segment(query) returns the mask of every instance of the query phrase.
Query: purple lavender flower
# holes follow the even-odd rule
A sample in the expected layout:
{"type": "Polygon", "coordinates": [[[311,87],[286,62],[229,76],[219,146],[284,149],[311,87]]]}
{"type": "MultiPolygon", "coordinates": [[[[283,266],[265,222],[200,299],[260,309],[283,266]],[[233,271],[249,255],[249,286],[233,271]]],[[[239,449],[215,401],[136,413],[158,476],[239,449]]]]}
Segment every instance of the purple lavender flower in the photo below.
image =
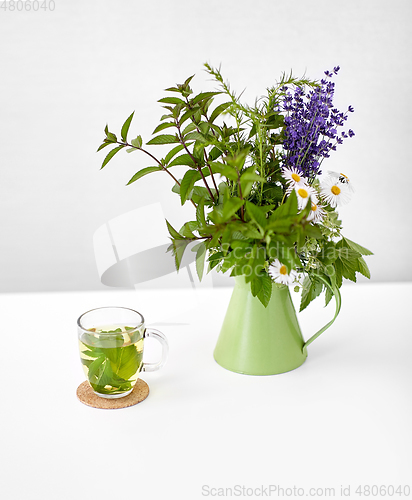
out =
{"type": "MultiPolygon", "coordinates": [[[[335,83],[322,79],[320,84],[306,93],[304,89],[297,86],[292,90],[285,91],[282,104],[283,111],[287,113],[285,117],[285,136],[283,147],[285,151],[284,160],[284,166],[288,168],[294,167],[306,177],[310,179],[321,173],[320,164],[323,159],[329,157],[329,152],[336,149],[336,144],[341,144],[343,139],[354,135],[354,131],[343,132],[338,136],[337,128],[343,125],[347,118],[347,113],[341,112],[333,106],[334,89],[335,83]]],[[[340,68],[336,66],[333,73],[329,71],[325,71],[326,76],[331,77],[338,72],[340,68]]],[[[352,112],[353,108],[349,106],[348,111],[352,112]]]]}

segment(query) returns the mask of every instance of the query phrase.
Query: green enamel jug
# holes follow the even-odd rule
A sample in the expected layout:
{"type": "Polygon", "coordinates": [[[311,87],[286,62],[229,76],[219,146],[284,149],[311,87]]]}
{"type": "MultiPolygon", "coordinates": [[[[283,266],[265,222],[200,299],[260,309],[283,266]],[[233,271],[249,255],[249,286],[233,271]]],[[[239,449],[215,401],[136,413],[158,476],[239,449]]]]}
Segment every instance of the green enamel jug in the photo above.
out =
{"type": "Polygon", "coordinates": [[[307,356],[307,346],[332,325],[340,311],[341,303],[341,297],[338,288],[332,286],[320,276],[317,277],[332,291],[336,301],[336,311],[333,319],[305,342],[300,329],[288,287],[273,284],[270,302],[266,309],[257,297],[253,297],[250,287],[250,283],[246,283],[244,276],[237,276],[235,280],[235,285],[213,356],[217,363],[228,370],[239,373],[253,375],[270,375],[282,373],[293,370],[303,364],[307,356]]]}

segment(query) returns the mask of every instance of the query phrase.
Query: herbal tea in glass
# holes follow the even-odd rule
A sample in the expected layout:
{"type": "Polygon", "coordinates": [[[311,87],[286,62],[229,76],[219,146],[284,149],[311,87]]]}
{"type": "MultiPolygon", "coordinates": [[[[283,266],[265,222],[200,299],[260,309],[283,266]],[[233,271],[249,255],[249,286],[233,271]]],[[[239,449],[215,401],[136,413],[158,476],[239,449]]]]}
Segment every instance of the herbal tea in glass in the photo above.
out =
{"type": "Polygon", "coordinates": [[[105,398],[118,398],[126,396],[132,392],[141,371],[155,371],[161,368],[166,362],[168,351],[168,344],[164,334],[152,328],[146,328],[143,316],[135,310],[123,307],[101,307],[85,312],[77,320],[80,357],[84,372],[93,391],[99,396],[105,398]],[[156,362],[142,362],[144,340],[150,337],[159,341],[162,347],[161,359],[156,362]]]}
{"type": "Polygon", "coordinates": [[[79,340],[80,356],[84,372],[93,390],[103,396],[119,397],[126,395],[131,392],[138,378],[142,366],[143,348],[143,338],[142,331],[138,328],[121,325],[103,325],[91,329],[81,335],[79,340]]]}

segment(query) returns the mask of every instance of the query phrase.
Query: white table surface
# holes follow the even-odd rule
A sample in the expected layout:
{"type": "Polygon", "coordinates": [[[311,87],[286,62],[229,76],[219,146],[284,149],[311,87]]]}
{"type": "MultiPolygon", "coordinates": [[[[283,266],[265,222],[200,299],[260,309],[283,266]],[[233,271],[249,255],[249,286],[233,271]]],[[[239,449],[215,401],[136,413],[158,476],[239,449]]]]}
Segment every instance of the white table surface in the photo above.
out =
{"type": "MultiPolygon", "coordinates": [[[[2,336],[1,353],[2,391],[1,395],[0,496],[2,500],[165,499],[187,499],[214,498],[223,493],[244,498],[281,497],[272,487],[283,488],[290,498],[290,488],[301,488],[299,495],[320,496],[333,496],[324,492],[325,488],[334,488],[336,498],[341,497],[341,487],[351,488],[349,498],[363,498],[354,492],[358,486],[377,485],[412,486],[412,341],[411,314],[412,284],[363,284],[343,286],[343,308],[335,324],[309,347],[309,358],[300,368],[286,374],[261,377],[236,374],[222,368],[213,360],[213,351],[231,292],[231,288],[200,290],[195,293],[191,289],[52,293],[0,295],[2,336]],[[146,316],[147,325],[159,328],[167,335],[170,345],[169,361],[160,372],[141,374],[151,389],[149,397],[137,406],[119,410],[99,410],[85,406],[76,399],[76,388],[84,379],[77,351],[76,320],[86,310],[103,305],[121,305],[137,309],[146,316]]],[[[306,339],[333,315],[332,305],[324,309],[322,298],[298,316],[306,339]]],[[[145,360],[156,357],[158,350],[146,342],[145,360]]]]}

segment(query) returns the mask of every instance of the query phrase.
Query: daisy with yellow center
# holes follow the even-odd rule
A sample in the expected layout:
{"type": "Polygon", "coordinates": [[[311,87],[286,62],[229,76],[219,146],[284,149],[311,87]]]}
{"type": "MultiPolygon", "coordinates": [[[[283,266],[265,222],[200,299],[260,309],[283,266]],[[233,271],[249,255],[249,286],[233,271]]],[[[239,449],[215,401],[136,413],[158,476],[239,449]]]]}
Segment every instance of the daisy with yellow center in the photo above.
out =
{"type": "Polygon", "coordinates": [[[288,273],[286,266],[276,259],[270,264],[268,271],[269,274],[274,281],[281,284],[288,285],[292,284],[295,280],[297,276],[296,271],[292,270],[288,273]]]}
{"type": "Polygon", "coordinates": [[[336,207],[344,204],[349,202],[351,197],[351,189],[347,183],[342,182],[334,175],[330,176],[321,183],[321,197],[332,207],[336,207]]]}
{"type": "Polygon", "coordinates": [[[287,181],[288,186],[292,188],[296,186],[297,185],[307,185],[307,181],[295,167],[293,167],[289,169],[287,168],[283,168],[282,173],[283,178],[287,181]]]}
{"type": "Polygon", "coordinates": [[[326,215],[326,213],[324,209],[320,206],[319,205],[312,202],[312,205],[311,210],[307,218],[307,220],[313,222],[313,223],[317,223],[322,221],[326,215]]]}
{"type": "Polygon", "coordinates": [[[355,192],[354,191],[353,183],[350,180],[348,176],[347,177],[344,173],[340,173],[332,171],[328,171],[329,176],[340,183],[345,185],[351,192],[355,192]]]}
{"type": "Polygon", "coordinates": [[[318,200],[317,199],[317,194],[315,189],[309,186],[305,185],[296,185],[294,189],[296,193],[298,201],[298,208],[301,210],[305,207],[308,202],[309,198],[310,198],[312,202],[316,204],[318,200]]]}

